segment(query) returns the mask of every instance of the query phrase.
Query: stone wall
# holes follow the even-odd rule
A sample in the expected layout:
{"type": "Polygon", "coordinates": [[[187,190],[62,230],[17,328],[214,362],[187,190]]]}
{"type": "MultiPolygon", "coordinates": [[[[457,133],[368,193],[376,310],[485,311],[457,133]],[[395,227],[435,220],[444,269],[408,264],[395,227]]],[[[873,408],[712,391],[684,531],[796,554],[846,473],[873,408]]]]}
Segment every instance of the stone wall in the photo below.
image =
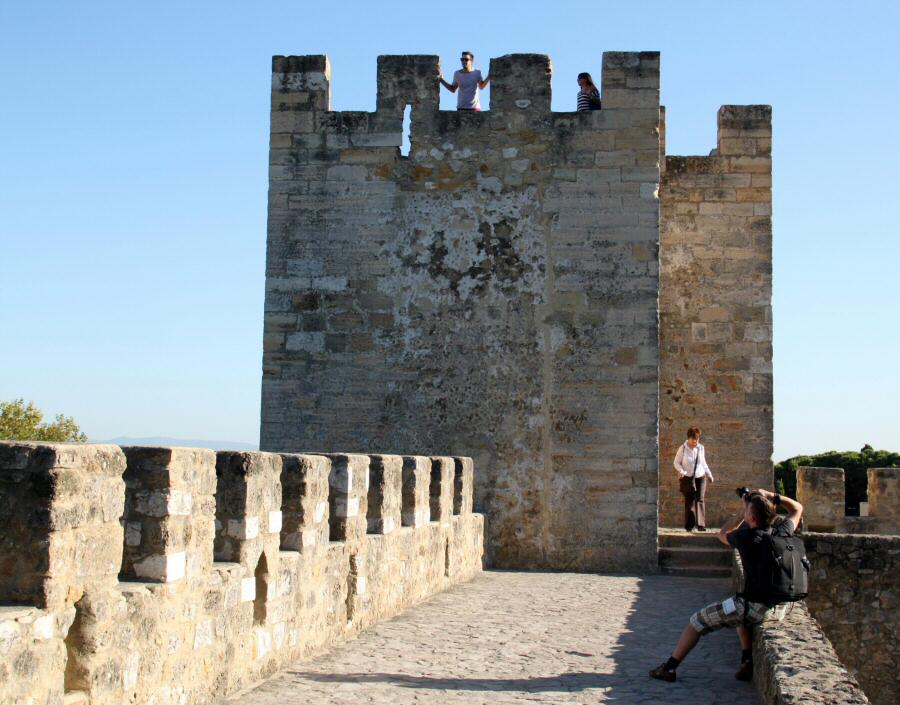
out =
{"type": "MultiPolygon", "coordinates": [[[[805,603],[793,604],[782,621],[766,622],[754,628],[753,639],[754,683],[762,705],[866,705],[869,701],[856,680],[847,670],[820,626],[810,614],[805,603]]],[[[743,569],[738,551],[733,552],[733,590],[739,593],[743,588],[743,569]]]]}
{"type": "MultiPolygon", "coordinates": [[[[261,437],[263,450],[457,449],[476,461],[475,504],[490,517],[487,543],[494,566],[555,569],[652,571],[656,569],[657,489],[659,153],[659,54],[607,52],[602,56],[603,111],[579,113],[550,112],[550,59],[541,55],[510,55],[491,60],[491,109],[477,114],[439,111],[438,56],[380,56],[376,112],[330,112],[330,67],[324,55],[273,58],[268,238],[261,437]],[[408,158],[400,154],[403,112],[411,104],[411,149],[408,158]]],[[[766,281],[754,276],[757,322],[739,325],[742,337],[768,340],[766,281]]],[[[746,194],[768,157],[727,157],[729,168],[746,174],[746,194]]],[[[769,364],[762,342],[752,364],[769,364]]],[[[740,203],[740,213],[760,207],[751,201],[740,203]]],[[[764,374],[751,391],[761,399],[764,374]]]]}
{"type": "Polygon", "coordinates": [[[707,525],[719,525],[738,507],[733,488],[740,486],[771,487],[773,482],[772,377],[772,326],[771,107],[753,106],[724,106],[719,110],[717,148],[709,157],[667,156],[660,191],[660,523],[664,526],[681,526],[684,511],[672,462],[689,426],[701,426],[708,461],[716,480],[707,494],[707,525]]]}
{"type": "Polygon", "coordinates": [[[472,463],[468,458],[213,452],[207,450],[0,442],[0,702],[15,705],[71,705],[212,703],[303,656],[315,653],[455,583],[468,580],[482,569],[483,517],[471,513],[472,463]],[[406,493],[408,473],[422,489],[406,493]],[[400,506],[409,507],[413,522],[401,518],[400,506]]]}
{"type": "Polygon", "coordinates": [[[811,564],[809,609],[829,637],[842,661],[858,679],[869,698],[876,705],[892,705],[900,701],[900,651],[897,647],[900,639],[900,536],[858,536],[843,534],[810,533],[803,536],[811,564]]]}

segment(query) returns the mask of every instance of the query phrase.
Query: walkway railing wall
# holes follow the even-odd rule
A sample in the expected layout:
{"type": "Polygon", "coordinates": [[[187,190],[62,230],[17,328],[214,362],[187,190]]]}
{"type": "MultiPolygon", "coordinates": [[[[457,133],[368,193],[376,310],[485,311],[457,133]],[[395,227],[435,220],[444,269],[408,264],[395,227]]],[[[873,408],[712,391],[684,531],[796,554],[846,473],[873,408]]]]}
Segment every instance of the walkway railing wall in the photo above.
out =
{"type": "Polygon", "coordinates": [[[466,581],[482,570],[483,517],[472,513],[473,465],[471,459],[390,456],[244,453],[178,448],[121,448],[110,445],[0,443],[0,703],[91,703],[207,703],[249,685],[299,657],[315,653],[455,583],[466,581]]]}
{"type": "MultiPolygon", "coordinates": [[[[783,621],[762,624],[754,629],[753,647],[754,665],[754,681],[762,705],[866,705],[870,702],[856,680],[842,663],[829,640],[803,602],[793,605],[783,621]]],[[[741,591],[743,583],[743,571],[738,551],[733,551],[734,565],[733,579],[735,591],[741,591]]]]}

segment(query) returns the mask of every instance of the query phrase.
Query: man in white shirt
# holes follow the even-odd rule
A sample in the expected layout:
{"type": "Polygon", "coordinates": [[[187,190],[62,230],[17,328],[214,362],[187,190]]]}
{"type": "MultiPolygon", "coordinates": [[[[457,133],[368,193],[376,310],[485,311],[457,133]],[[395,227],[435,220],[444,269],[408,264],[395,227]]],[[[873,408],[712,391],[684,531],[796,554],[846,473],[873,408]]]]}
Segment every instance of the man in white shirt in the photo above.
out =
{"type": "Polygon", "coordinates": [[[474,55],[466,50],[461,56],[462,68],[454,73],[452,84],[444,80],[443,76],[439,74],[439,79],[442,85],[450,91],[457,94],[457,110],[480,112],[479,90],[483,90],[490,83],[490,76],[483,78],[480,70],[474,68],[474,55]]]}
{"type": "Polygon", "coordinates": [[[674,462],[674,466],[679,475],[679,488],[684,497],[685,505],[685,512],[684,519],[686,531],[690,531],[696,526],[699,531],[705,531],[705,496],[708,477],[710,483],[715,481],[706,461],[704,446],[699,442],[702,432],[699,427],[690,427],[687,431],[687,440],[679,447],[674,462]]]}

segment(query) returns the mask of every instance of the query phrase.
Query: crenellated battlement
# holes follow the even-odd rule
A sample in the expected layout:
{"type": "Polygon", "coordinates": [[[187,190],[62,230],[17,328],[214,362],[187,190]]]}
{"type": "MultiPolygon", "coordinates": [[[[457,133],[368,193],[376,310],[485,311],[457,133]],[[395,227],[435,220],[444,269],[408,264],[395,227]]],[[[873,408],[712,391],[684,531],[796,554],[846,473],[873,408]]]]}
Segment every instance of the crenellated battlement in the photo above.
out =
{"type": "MultiPolygon", "coordinates": [[[[439,111],[440,85],[437,79],[441,69],[438,55],[380,55],[377,60],[377,88],[376,113],[400,118],[406,105],[410,105],[420,118],[439,111]]],[[[491,93],[489,110],[511,110],[529,113],[547,113],[551,111],[551,91],[552,63],[549,56],[541,54],[510,54],[490,59],[491,93]]],[[[611,110],[627,108],[659,108],[659,52],[604,52],[602,58],[601,81],[604,109],[611,110]]],[[[272,62],[273,110],[330,111],[330,64],[327,56],[321,55],[274,56],[272,62]]]]}
{"type": "Polygon", "coordinates": [[[206,702],[245,685],[300,656],[313,653],[456,582],[467,580],[481,569],[482,517],[471,513],[472,464],[469,458],[336,454],[287,454],[190,449],[2,442],[0,446],[0,601],[0,615],[5,651],[15,665],[20,654],[30,653],[28,671],[0,679],[0,701],[11,702],[33,696],[37,702],[57,702],[64,692],[85,694],[93,705],[123,702],[206,702]],[[406,490],[406,468],[422,468],[414,476],[414,491],[406,490]],[[415,521],[401,521],[401,507],[407,508],[415,521]]]}

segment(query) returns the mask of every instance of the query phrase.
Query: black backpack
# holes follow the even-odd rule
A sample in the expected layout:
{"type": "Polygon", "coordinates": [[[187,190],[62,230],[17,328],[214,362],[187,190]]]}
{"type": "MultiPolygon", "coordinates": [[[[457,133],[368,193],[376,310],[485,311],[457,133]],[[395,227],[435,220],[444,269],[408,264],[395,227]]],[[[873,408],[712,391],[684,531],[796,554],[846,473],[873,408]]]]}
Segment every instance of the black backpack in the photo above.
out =
{"type": "Polygon", "coordinates": [[[745,587],[745,596],[747,600],[762,603],[770,606],[783,603],[800,601],[808,595],[808,575],[810,567],[802,538],[776,527],[765,531],[759,530],[753,540],[757,562],[754,570],[748,571],[749,582],[745,587]]]}

